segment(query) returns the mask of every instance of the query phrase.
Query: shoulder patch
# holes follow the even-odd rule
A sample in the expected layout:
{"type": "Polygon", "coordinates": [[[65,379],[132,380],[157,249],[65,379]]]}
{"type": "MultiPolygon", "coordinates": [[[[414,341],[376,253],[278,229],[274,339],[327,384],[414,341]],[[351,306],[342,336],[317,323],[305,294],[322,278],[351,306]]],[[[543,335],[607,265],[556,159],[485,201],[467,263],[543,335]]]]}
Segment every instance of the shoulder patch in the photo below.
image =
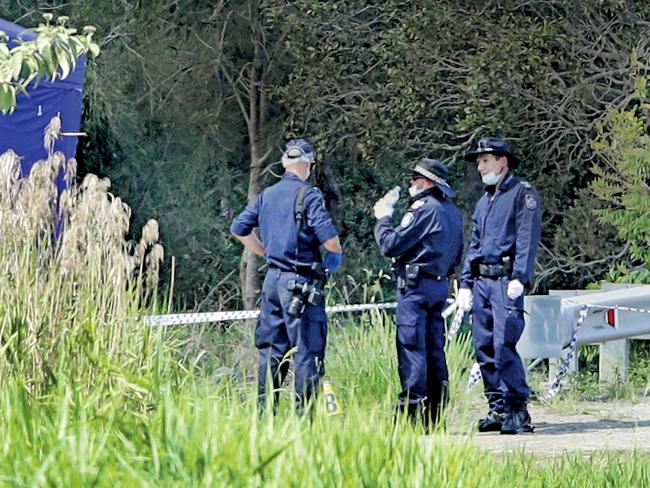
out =
{"type": "Polygon", "coordinates": [[[425,205],[426,201],[422,199],[414,201],[410,208],[413,209],[417,209],[425,205]]]}
{"type": "Polygon", "coordinates": [[[527,208],[531,210],[535,210],[537,207],[537,198],[534,194],[530,193],[525,195],[525,204],[527,208]]]}
{"type": "Polygon", "coordinates": [[[524,180],[521,180],[520,183],[523,186],[528,189],[532,188],[531,184],[528,182],[524,180]]]}
{"type": "Polygon", "coordinates": [[[400,227],[405,228],[409,226],[413,221],[414,217],[413,213],[409,212],[407,212],[402,218],[400,223],[400,227]]]}

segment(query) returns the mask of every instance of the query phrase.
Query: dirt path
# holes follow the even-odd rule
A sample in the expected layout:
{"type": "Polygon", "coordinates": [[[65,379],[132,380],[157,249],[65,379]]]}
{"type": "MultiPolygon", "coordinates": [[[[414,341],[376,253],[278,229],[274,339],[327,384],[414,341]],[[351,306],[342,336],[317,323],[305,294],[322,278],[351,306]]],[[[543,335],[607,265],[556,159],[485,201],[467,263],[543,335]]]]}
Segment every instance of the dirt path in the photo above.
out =
{"type": "MultiPolygon", "coordinates": [[[[530,405],[529,410],[536,426],[535,433],[510,436],[497,433],[477,434],[473,440],[478,447],[496,453],[519,451],[542,455],[557,455],[567,452],[582,452],[587,453],[604,450],[623,451],[637,450],[650,453],[650,399],[646,398],[636,403],[627,401],[607,402],[580,402],[563,406],[546,407],[539,404],[530,405]]],[[[472,416],[475,422],[485,412],[477,411],[472,416]]]]}

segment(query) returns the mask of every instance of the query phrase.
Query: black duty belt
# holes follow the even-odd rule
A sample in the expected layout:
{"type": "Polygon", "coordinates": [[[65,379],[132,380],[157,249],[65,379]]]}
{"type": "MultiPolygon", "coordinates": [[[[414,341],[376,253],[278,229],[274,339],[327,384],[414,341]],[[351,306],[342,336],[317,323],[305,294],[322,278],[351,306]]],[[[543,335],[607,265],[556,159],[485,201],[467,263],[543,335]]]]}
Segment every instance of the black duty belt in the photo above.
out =
{"type": "Polygon", "coordinates": [[[430,272],[425,269],[423,269],[423,270],[425,274],[428,278],[432,278],[439,281],[445,280],[449,277],[441,275],[434,272],[430,272]]]}
{"type": "Polygon", "coordinates": [[[511,275],[510,274],[510,267],[502,264],[487,264],[479,263],[477,267],[478,273],[479,276],[491,278],[497,278],[511,275]]]}
{"type": "Polygon", "coordinates": [[[439,281],[447,280],[447,276],[442,276],[436,273],[433,270],[429,271],[424,266],[416,264],[402,264],[398,263],[390,270],[396,280],[398,289],[402,289],[408,286],[416,286],[420,278],[432,278],[439,281]]]}
{"type": "Polygon", "coordinates": [[[307,276],[311,274],[312,270],[310,266],[297,266],[291,271],[295,272],[300,275],[307,276]]]}
{"type": "Polygon", "coordinates": [[[280,268],[276,266],[269,266],[269,270],[277,270],[281,272],[288,273],[295,273],[299,275],[305,276],[309,276],[312,272],[311,266],[298,266],[290,269],[286,269],[280,268]]]}

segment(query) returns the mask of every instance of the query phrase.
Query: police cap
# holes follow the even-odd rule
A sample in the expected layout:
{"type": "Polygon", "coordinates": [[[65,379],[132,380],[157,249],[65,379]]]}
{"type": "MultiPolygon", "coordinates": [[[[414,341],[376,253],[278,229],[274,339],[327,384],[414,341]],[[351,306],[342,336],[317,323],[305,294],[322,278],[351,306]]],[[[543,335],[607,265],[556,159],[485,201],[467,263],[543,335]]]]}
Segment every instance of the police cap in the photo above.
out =
{"type": "Polygon", "coordinates": [[[520,161],[518,157],[513,154],[510,149],[508,144],[503,140],[489,137],[479,139],[479,140],[474,148],[469,152],[465,154],[464,159],[467,161],[475,162],[480,155],[485,154],[493,154],[497,156],[506,156],[508,159],[508,166],[513,169],[517,167],[520,161]]]}
{"type": "Polygon", "coordinates": [[[285,166],[297,163],[315,163],[315,152],[313,146],[305,139],[292,139],[286,143],[282,158],[282,164],[285,166]]]}
{"type": "Polygon", "coordinates": [[[452,198],[455,196],[455,192],[451,187],[447,181],[449,173],[445,164],[441,160],[424,158],[418,162],[416,166],[410,170],[412,174],[418,174],[432,181],[448,198],[452,198]]]}

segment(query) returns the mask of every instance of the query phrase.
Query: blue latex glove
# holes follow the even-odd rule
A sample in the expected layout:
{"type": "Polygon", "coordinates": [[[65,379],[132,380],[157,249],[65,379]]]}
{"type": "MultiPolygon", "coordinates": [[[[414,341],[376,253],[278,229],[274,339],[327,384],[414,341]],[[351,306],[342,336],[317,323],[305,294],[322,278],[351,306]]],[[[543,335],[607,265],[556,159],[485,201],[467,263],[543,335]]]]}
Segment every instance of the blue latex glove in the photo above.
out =
{"type": "Polygon", "coordinates": [[[343,259],[343,253],[336,253],[327,251],[324,256],[323,263],[324,267],[331,273],[336,272],[340,267],[342,263],[343,259]]]}

